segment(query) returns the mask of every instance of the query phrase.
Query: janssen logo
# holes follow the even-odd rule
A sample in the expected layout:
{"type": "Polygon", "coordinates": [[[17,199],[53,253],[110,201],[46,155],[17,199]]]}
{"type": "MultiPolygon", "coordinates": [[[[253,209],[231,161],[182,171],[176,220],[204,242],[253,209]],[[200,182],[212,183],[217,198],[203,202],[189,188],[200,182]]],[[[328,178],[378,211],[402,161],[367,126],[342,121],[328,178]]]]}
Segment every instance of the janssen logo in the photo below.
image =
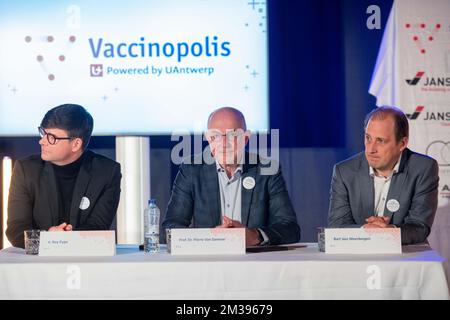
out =
{"type": "Polygon", "coordinates": [[[425,77],[425,82],[423,84],[424,86],[437,87],[450,87],[450,77],[427,77],[426,79],[425,77]]]}
{"type": "Polygon", "coordinates": [[[422,112],[423,111],[425,107],[423,106],[417,106],[414,112],[410,114],[406,114],[406,117],[410,120],[416,120],[422,112]]]}
{"type": "Polygon", "coordinates": [[[406,79],[407,84],[408,84],[412,86],[418,85],[417,84],[420,80],[421,79],[425,72],[421,71],[420,71],[418,72],[417,72],[414,78],[410,79],[406,79]]]}
{"type": "Polygon", "coordinates": [[[423,77],[425,73],[424,71],[418,71],[415,76],[411,79],[407,79],[405,80],[407,84],[411,86],[415,86],[419,83],[425,87],[450,87],[450,77],[423,77]]]}
{"type": "Polygon", "coordinates": [[[436,121],[441,121],[442,125],[446,125],[446,126],[450,125],[450,111],[437,112],[433,112],[429,111],[424,112],[425,108],[425,106],[417,106],[414,112],[410,114],[406,114],[407,118],[410,120],[436,121]]]}

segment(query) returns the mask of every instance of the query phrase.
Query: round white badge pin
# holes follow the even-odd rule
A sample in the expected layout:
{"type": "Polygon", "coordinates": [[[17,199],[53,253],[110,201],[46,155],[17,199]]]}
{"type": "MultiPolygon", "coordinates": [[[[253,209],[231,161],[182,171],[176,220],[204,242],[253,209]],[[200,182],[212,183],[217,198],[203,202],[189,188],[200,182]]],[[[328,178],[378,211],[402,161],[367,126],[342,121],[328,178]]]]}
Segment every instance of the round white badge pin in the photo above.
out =
{"type": "Polygon", "coordinates": [[[86,197],[82,197],[79,207],[82,210],[87,210],[85,209],[89,208],[90,204],[90,200],[86,197]]]}
{"type": "Polygon", "coordinates": [[[243,184],[244,188],[245,188],[249,190],[254,188],[256,183],[254,178],[252,177],[246,177],[245,179],[244,177],[243,184]]]}
{"type": "Polygon", "coordinates": [[[389,211],[394,213],[398,211],[400,207],[400,203],[395,199],[391,199],[387,202],[386,206],[389,211]]]}

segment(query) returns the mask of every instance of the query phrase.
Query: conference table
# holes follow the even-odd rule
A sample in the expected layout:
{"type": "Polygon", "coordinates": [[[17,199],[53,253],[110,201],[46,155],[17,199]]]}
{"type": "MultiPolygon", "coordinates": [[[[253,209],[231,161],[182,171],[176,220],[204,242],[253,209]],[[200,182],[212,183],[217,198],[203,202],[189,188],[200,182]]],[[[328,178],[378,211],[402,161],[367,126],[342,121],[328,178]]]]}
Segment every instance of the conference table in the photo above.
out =
{"type": "Polygon", "coordinates": [[[0,251],[0,299],[157,299],[224,300],[337,299],[449,299],[449,291],[443,265],[444,259],[427,245],[405,246],[402,254],[378,255],[335,255],[319,252],[316,243],[290,245],[280,250],[254,252],[243,255],[214,255],[180,256],[167,253],[165,246],[161,246],[161,253],[146,254],[134,246],[118,246],[114,257],[44,257],[28,255],[21,248],[7,248],[0,251]]]}

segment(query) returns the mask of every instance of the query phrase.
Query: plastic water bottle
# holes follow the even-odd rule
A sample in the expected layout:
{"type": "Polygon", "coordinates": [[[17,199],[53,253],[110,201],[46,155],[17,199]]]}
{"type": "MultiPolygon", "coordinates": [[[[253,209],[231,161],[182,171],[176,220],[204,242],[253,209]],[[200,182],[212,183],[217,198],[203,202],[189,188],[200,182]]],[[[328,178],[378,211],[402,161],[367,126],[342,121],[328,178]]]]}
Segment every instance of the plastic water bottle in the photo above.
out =
{"type": "Polygon", "coordinates": [[[156,199],[149,199],[147,208],[144,211],[144,253],[154,253],[159,252],[159,231],[160,211],[156,204],[156,199]]]}

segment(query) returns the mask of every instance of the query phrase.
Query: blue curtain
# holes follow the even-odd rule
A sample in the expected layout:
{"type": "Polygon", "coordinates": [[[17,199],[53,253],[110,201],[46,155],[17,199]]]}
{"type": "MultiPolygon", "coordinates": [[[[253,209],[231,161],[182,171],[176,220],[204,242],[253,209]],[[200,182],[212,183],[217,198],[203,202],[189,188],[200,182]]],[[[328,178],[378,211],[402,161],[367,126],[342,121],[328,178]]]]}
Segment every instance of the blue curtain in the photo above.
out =
{"type": "Polygon", "coordinates": [[[280,143],[282,147],[344,147],[345,137],[344,82],[345,78],[343,60],[343,40],[340,11],[342,1],[316,0],[302,1],[268,1],[269,24],[270,120],[270,127],[280,129],[280,143]]]}

